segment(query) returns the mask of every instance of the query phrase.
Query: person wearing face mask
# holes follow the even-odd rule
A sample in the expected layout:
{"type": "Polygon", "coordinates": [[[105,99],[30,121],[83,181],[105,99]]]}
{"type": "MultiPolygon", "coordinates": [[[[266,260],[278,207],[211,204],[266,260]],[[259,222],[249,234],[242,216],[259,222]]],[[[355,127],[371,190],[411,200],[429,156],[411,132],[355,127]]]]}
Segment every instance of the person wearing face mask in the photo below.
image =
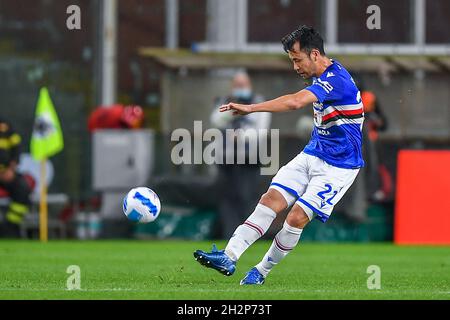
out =
{"type": "Polygon", "coordinates": [[[219,112],[217,106],[231,102],[247,104],[257,103],[265,100],[264,97],[253,92],[251,80],[247,73],[241,71],[235,74],[231,82],[231,93],[226,97],[217,99],[210,119],[212,126],[223,131],[225,137],[225,130],[230,129],[235,129],[234,144],[228,144],[224,143],[224,147],[222,155],[222,164],[218,164],[218,187],[222,190],[227,190],[226,194],[222,195],[218,207],[220,231],[219,237],[230,237],[236,228],[244,218],[243,214],[248,211],[250,207],[257,203],[259,197],[258,190],[258,183],[260,175],[260,168],[259,159],[256,164],[251,162],[249,145],[252,143],[258,144],[258,141],[247,139],[244,148],[238,147],[237,142],[239,136],[244,134],[250,130],[257,130],[256,140],[263,134],[259,129],[270,129],[271,113],[255,113],[244,116],[232,116],[228,113],[219,112]],[[238,164],[237,159],[244,153],[245,164],[238,164]],[[232,163],[226,161],[227,157],[232,152],[232,163]]]}

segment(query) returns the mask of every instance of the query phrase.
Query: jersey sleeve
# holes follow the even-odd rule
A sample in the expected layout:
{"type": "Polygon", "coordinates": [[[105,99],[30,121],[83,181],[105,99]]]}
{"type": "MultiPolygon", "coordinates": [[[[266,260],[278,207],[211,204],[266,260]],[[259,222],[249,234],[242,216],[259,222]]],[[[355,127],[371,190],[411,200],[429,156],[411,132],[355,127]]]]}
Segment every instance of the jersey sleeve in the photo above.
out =
{"type": "Polygon", "coordinates": [[[325,79],[317,78],[313,83],[313,84],[305,88],[307,90],[313,93],[317,98],[320,103],[322,103],[325,101],[330,101],[342,99],[343,93],[343,88],[342,81],[338,76],[333,76],[325,79]]]}

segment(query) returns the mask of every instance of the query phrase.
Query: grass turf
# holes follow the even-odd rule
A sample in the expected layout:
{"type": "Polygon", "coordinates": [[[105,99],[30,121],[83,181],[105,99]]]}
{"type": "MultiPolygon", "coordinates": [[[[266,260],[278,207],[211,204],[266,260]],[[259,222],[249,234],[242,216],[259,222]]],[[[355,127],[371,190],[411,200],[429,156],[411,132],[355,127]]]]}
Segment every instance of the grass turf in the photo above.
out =
{"type": "MultiPolygon", "coordinates": [[[[450,299],[450,247],[395,246],[391,244],[318,244],[302,243],[283,261],[273,270],[263,286],[239,287],[239,282],[248,269],[258,262],[269,246],[270,242],[259,241],[242,256],[235,275],[227,278],[214,270],[203,267],[194,260],[192,253],[195,249],[210,249],[211,242],[167,241],[104,241],[88,242],[52,241],[46,244],[30,241],[0,241],[0,299],[450,299]],[[68,265],[78,265],[81,269],[81,290],[66,290],[66,281],[70,275],[66,272],[68,265]],[[367,289],[368,265],[378,265],[381,269],[381,290],[371,290],[367,289]]],[[[218,242],[219,249],[225,243],[218,242]]]]}

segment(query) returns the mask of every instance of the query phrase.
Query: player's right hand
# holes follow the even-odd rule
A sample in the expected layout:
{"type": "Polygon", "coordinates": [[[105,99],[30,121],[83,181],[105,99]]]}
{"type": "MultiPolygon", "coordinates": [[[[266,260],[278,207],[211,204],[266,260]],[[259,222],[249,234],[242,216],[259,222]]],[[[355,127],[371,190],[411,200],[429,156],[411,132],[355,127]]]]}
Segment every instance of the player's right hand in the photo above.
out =
{"type": "Polygon", "coordinates": [[[247,105],[234,103],[227,103],[229,104],[222,105],[219,109],[220,112],[224,112],[226,111],[233,110],[233,115],[246,115],[252,112],[251,105],[247,105]]]}

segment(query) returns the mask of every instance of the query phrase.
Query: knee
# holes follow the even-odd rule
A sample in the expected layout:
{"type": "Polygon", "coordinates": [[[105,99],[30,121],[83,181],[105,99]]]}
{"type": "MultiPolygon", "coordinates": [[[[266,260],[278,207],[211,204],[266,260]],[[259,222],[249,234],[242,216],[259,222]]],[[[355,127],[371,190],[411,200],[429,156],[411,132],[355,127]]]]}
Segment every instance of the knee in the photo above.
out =
{"type": "Polygon", "coordinates": [[[310,222],[309,218],[302,208],[298,205],[294,205],[294,206],[291,210],[287,216],[286,221],[289,225],[293,227],[302,229],[310,222]]]}
{"type": "Polygon", "coordinates": [[[261,196],[259,203],[270,208],[276,212],[278,214],[280,213],[287,208],[287,203],[283,196],[277,191],[272,189],[269,189],[268,191],[261,196]]]}

